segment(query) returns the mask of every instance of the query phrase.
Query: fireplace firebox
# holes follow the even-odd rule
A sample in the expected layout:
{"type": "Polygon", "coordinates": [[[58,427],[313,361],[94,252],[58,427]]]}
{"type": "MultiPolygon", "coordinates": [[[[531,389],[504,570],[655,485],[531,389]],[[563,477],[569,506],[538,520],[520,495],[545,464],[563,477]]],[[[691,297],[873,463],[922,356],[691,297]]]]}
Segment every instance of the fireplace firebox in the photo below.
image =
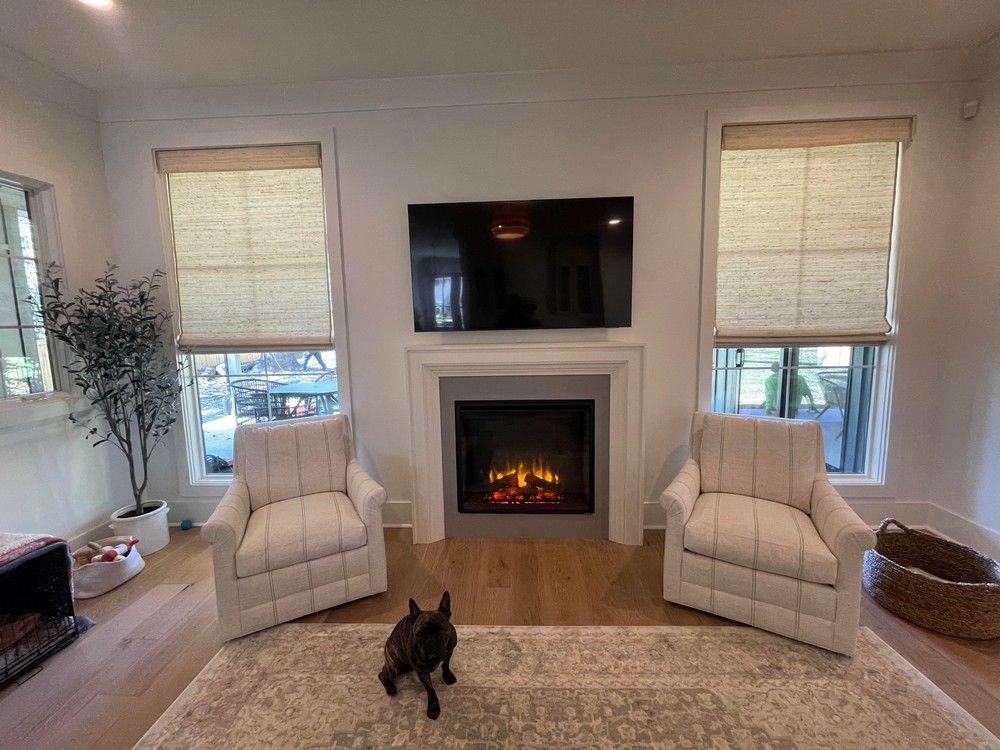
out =
{"type": "Polygon", "coordinates": [[[529,400],[455,401],[458,512],[469,513],[593,514],[594,507],[594,401],[569,399],[529,400]]]}

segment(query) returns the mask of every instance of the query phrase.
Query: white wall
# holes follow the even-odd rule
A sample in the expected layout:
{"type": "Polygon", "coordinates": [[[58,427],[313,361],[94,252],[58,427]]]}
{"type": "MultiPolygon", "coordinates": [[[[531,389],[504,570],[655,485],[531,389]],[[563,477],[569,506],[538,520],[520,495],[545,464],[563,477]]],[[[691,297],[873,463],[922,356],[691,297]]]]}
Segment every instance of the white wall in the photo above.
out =
{"type": "Polygon", "coordinates": [[[984,78],[970,91],[970,97],[982,100],[979,115],[965,123],[968,146],[962,181],[963,207],[954,237],[941,247],[941,254],[949,258],[950,296],[942,311],[949,325],[948,345],[940,365],[940,381],[937,392],[940,425],[935,464],[933,495],[941,509],[936,523],[942,530],[981,548],[1000,550],[1000,289],[1000,78],[1000,39],[983,51],[984,78]]]}
{"type": "MultiPolygon", "coordinates": [[[[105,258],[114,259],[102,153],[94,97],[90,92],[52,74],[7,49],[0,46],[0,172],[53,184],[58,218],[58,232],[68,278],[73,285],[83,284],[102,269],[105,258]]],[[[78,401],[55,397],[42,403],[9,402],[0,404],[0,531],[46,533],[69,538],[100,525],[112,510],[127,503],[130,495],[119,464],[105,447],[94,448],[85,441],[82,431],[67,421],[68,410],[82,405],[78,401]]]]}
{"type": "MultiPolygon", "coordinates": [[[[649,523],[663,522],[655,499],[682,463],[690,418],[698,393],[699,324],[705,124],[708,112],[751,112],[776,118],[917,115],[917,138],[907,153],[895,381],[886,484],[844,489],[869,522],[876,522],[890,508],[917,524],[929,500],[938,380],[944,347],[944,284],[950,260],[941,250],[953,239],[965,125],[957,115],[966,85],[945,83],[961,76],[952,65],[937,83],[886,83],[886,64],[871,69],[878,86],[859,85],[859,60],[835,64],[795,61],[768,64],[766,75],[732,66],[716,76],[681,79],[649,75],[625,87],[616,76],[601,76],[591,85],[575,78],[563,89],[546,74],[490,78],[488,91],[504,103],[484,104],[484,90],[461,78],[452,82],[416,80],[407,85],[371,83],[367,100],[360,85],[293,87],[290,101],[283,87],[137,94],[109,100],[102,131],[117,243],[142,267],[164,264],[151,155],[153,148],[320,139],[328,162],[336,142],[339,208],[345,296],[337,317],[339,342],[346,331],[350,347],[350,410],[365,462],[399,504],[410,494],[410,452],[404,347],[437,343],[604,340],[644,344],[647,348],[644,403],[645,457],[644,495],[649,523]],[[412,332],[406,216],[407,203],[623,194],[636,196],[633,327],[606,331],[416,334],[412,332]],[[433,106],[415,106],[423,86],[433,106]],[[789,87],[782,90],[778,66],[783,64],[789,87]],[[738,93],[692,93],[735,89],[738,93]]],[[[166,452],[152,494],[171,498],[181,491],[166,452]]],[[[205,514],[215,501],[203,505],[191,514],[205,514]]],[[[921,67],[923,81],[934,77],[921,67]]]]}

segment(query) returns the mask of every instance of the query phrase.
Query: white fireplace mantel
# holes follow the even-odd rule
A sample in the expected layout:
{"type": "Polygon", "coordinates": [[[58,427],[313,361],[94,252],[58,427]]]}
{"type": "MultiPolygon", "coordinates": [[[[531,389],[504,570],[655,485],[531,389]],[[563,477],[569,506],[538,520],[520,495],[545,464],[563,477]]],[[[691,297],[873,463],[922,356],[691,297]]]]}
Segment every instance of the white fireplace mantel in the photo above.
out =
{"type": "Polygon", "coordinates": [[[610,382],[609,521],[608,538],[621,544],[642,545],[642,437],[641,412],[644,347],[601,342],[552,344],[446,345],[407,348],[406,352],[408,371],[411,427],[411,461],[414,543],[428,543],[445,538],[440,379],[450,377],[608,375],[610,382]]]}

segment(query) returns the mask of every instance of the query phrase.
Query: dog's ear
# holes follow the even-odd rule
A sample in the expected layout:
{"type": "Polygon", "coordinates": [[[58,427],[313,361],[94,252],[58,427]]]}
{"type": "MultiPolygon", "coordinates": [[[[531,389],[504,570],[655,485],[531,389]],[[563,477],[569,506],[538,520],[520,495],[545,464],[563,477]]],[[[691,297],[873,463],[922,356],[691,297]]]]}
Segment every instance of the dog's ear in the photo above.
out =
{"type": "Polygon", "coordinates": [[[449,592],[445,591],[439,605],[438,609],[445,617],[450,619],[451,613],[451,601],[449,592]]]}
{"type": "Polygon", "coordinates": [[[411,597],[409,600],[409,613],[414,616],[419,615],[421,610],[415,601],[411,597]]]}

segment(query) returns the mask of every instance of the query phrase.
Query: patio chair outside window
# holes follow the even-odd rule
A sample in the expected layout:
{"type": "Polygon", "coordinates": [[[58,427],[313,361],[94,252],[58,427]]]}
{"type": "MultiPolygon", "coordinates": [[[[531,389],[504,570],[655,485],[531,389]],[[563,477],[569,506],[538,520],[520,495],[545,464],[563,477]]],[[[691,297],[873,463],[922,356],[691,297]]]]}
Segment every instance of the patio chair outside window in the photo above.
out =
{"type": "Polygon", "coordinates": [[[313,396],[288,396],[272,393],[270,380],[256,378],[248,378],[232,382],[231,387],[237,424],[255,423],[317,415],[317,398],[313,396]]]}
{"type": "Polygon", "coordinates": [[[230,386],[232,393],[237,424],[266,421],[270,420],[269,387],[268,381],[263,379],[245,379],[234,382],[230,386]]]}

